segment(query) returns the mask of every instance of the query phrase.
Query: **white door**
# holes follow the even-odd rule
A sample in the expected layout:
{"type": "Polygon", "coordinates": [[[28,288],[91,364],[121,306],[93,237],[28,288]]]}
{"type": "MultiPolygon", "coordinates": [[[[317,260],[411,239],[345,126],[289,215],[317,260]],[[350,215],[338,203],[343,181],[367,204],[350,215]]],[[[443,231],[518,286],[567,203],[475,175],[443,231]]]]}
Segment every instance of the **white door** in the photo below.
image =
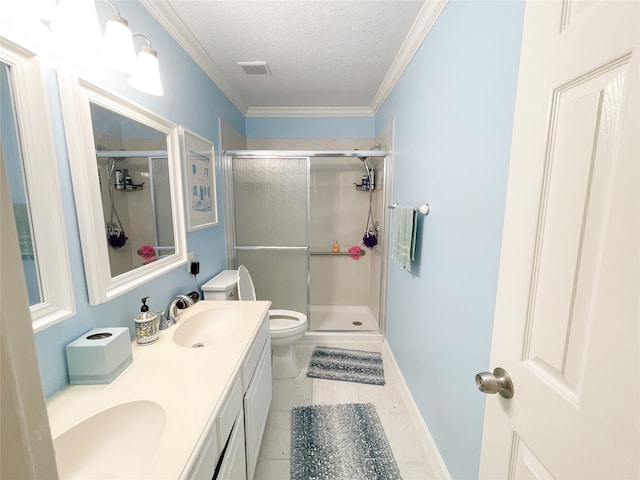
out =
{"type": "Polygon", "coordinates": [[[639,75],[640,1],[527,1],[508,189],[490,370],[500,366],[510,374],[514,387],[514,397],[487,396],[480,471],[481,478],[630,479],[640,479],[640,227],[640,80],[639,75]]]}

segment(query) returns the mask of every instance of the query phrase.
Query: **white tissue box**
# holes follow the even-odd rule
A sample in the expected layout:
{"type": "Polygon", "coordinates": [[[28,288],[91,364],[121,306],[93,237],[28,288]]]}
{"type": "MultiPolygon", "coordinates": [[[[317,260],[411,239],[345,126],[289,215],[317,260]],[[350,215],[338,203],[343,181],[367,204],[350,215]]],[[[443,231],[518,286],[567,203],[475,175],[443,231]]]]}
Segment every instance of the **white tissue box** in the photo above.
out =
{"type": "Polygon", "coordinates": [[[104,384],[111,383],[132,361],[131,339],[129,329],[125,327],[117,327],[113,328],[94,328],[66,346],[66,351],[69,375],[71,384],[104,384]]]}

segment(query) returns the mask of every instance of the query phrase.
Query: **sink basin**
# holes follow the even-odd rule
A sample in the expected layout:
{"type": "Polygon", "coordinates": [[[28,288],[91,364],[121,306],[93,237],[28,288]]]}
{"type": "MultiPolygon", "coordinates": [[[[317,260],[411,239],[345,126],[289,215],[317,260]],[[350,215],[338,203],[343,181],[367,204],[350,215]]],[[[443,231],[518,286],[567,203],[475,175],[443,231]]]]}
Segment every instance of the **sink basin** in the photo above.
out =
{"type": "Polygon", "coordinates": [[[215,344],[228,338],[241,328],[242,324],[242,318],[235,309],[227,308],[216,308],[199,312],[189,317],[185,320],[180,320],[177,328],[173,336],[173,341],[180,346],[192,348],[204,347],[215,344]]]}
{"type": "Polygon", "coordinates": [[[165,424],[165,410],[158,404],[152,401],[140,400],[116,405],[85,419],[57,437],[53,442],[60,479],[94,479],[139,478],[145,472],[145,467],[151,463],[161,439],[165,424]]]}

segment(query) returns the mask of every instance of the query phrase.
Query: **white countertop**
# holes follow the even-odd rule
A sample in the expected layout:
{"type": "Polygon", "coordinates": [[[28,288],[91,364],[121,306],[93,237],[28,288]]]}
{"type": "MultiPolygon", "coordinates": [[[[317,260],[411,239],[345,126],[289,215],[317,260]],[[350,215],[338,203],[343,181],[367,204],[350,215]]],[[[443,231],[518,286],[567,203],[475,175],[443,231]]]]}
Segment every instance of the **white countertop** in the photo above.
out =
{"type": "Polygon", "coordinates": [[[244,302],[207,301],[203,300],[186,310],[176,325],[161,332],[159,340],[152,345],[142,346],[132,343],[133,362],[109,385],[76,385],[67,387],[49,399],[47,404],[51,433],[54,439],[77,423],[94,414],[115,405],[135,400],[151,400],[162,406],[166,415],[166,424],[154,460],[142,477],[151,479],[168,478],[175,479],[179,478],[212,415],[216,415],[232,381],[239,375],[239,368],[264,319],[268,319],[269,301],[244,302]],[[202,348],[181,347],[173,342],[172,336],[182,322],[188,322],[190,317],[209,308],[234,308],[242,317],[242,327],[231,336],[217,344],[202,348]]]}

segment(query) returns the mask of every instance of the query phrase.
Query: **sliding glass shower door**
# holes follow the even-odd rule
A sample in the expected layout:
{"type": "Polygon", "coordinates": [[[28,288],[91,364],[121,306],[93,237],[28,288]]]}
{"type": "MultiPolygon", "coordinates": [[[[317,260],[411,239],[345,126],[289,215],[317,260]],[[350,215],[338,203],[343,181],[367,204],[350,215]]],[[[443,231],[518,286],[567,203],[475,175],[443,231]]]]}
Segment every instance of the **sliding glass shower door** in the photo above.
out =
{"type": "Polygon", "coordinates": [[[231,168],[233,196],[234,250],[236,266],[245,265],[252,276],[258,300],[271,300],[273,309],[287,309],[308,313],[309,295],[309,237],[308,233],[309,195],[309,158],[245,157],[231,157],[231,168]]]}

